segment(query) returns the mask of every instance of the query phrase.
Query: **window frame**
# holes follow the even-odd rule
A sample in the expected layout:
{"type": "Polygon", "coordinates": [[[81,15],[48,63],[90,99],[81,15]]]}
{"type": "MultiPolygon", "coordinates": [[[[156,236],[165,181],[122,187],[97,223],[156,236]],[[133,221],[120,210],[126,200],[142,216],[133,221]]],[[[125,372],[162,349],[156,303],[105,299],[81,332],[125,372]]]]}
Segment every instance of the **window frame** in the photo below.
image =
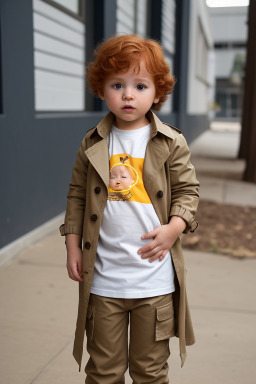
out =
{"type": "Polygon", "coordinates": [[[71,11],[65,7],[59,4],[53,0],[41,0],[56,8],[71,16],[80,21],[85,22],[85,0],[78,0],[79,2],[79,14],[77,14],[71,11]]]}

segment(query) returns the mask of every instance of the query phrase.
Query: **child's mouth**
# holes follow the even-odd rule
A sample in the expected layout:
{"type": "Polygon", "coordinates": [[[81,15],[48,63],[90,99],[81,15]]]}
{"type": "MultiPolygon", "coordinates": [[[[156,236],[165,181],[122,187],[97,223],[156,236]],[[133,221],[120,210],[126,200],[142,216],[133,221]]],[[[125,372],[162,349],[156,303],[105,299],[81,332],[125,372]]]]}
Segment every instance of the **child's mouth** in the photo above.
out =
{"type": "Polygon", "coordinates": [[[131,106],[126,106],[122,108],[125,110],[133,110],[135,109],[131,106]]]}

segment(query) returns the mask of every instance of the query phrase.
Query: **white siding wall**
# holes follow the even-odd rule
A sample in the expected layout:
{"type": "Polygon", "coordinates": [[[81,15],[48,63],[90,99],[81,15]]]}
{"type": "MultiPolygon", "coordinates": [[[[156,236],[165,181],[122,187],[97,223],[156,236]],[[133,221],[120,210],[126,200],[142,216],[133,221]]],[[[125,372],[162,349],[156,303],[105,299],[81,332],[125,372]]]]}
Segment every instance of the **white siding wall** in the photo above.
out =
{"type": "Polygon", "coordinates": [[[175,50],[175,11],[176,9],[175,0],[163,0],[162,15],[162,43],[163,49],[165,49],[168,53],[173,54],[174,54],[175,50]]]}
{"type": "MultiPolygon", "coordinates": [[[[161,29],[162,41],[161,41],[165,56],[166,60],[170,66],[171,72],[173,75],[173,56],[175,52],[175,13],[176,9],[175,0],[163,0],[162,9],[162,24],[161,29]]],[[[167,101],[163,105],[161,109],[161,113],[166,114],[171,113],[172,109],[172,95],[169,95],[167,101]]]]}
{"type": "Polygon", "coordinates": [[[124,33],[131,34],[135,33],[135,0],[117,0],[117,22],[116,29],[117,33],[124,33]]]}
{"type": "Polygon", "coordinates": [[[124,33],[131,34],[135,33],[143,37],[146,37],[146,32],[147,10],[147,0],[117,0],[117,20],[116,31],[121,34],[124,33]]]}
{"type": "Polygon", "coordinates": [[[136,11],[136,33],[141,36],[145,38],[146,37],[147,10],[147,0],[137,0],[136,11]]]}
{"type": "Polygon", "coordinates": [[[191,3],[189,41],[189,66],[188,73],[187,114],[208,114],[210,99],[210,89],[213,81],[212,72],[210,76],[209,65],[210,52],[213,48],[213,44],[212,33],[210,27],[209,17],[206,5],[204,0],[196,0],[191,3]]]}
{"type": "Polygon", "coordinates": [[[35,111],[61,111],[65,110],[74,111],[79,111],[84,110],[85,100],[85,29],[84,23],[81,22],[59,10],[40,0],[33,0],[34,43],[34,68],[35,90],[35,111]]]}

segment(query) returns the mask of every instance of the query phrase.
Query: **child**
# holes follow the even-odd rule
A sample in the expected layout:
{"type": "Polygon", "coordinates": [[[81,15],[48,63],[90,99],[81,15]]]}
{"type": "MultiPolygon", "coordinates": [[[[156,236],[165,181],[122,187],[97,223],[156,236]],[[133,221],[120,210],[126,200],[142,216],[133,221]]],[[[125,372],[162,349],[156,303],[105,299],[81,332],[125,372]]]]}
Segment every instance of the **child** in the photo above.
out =
{"type": "Polygon", "coordinates": [[[68,195],[65,223],[60,227],[61,234],[66,236],[67,258],[67,269],[70,278],[79,282],[79,307],[73,354],[81,369],[84,333],[86,328],[88,353],[90,357],[85,369],[87,383],[111,384],[124,382],[124,375],[129,363],[129,371],[134,383],[168,383],[169,337],[179,336],[181,363],[185,364],[186,346],[194,343],[194,336],[186,294],[184,261],[179,237],[182,232],[194,231],[198,225],[194,218],[198,203],[198,184],[194,169],[190,162],[190,153],[185,140],[178,129],[161,122],[150,109],[159,109],[173,89],[174,81],[160,45],[156,42],[133,35],[124,35],[109,39],[97,48],[94,60],[87,69],[89,85],[95,95],[105,101],[110,111],[97,126],[88,131],[79,148],[68,195]],[[130,342],[128,346],[128,326],[130,322],[130,342]]]}

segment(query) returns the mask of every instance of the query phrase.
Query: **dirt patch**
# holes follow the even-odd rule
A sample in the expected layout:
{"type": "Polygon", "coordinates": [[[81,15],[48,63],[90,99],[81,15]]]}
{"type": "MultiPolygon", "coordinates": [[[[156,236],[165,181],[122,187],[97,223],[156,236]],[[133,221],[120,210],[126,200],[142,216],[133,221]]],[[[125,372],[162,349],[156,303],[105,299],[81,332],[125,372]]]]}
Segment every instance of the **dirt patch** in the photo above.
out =
{"type": "Polygon", "coordinates": [[[256,208],[248,207],[244,207],[205,201],[200,201],[196,218],[199,223],[198,229],[193,233],[188,233],[182,237],[182,243],[183,247],[192,250],[211,252],[230,256],[238,258],[256,257],[256,208]]]}

